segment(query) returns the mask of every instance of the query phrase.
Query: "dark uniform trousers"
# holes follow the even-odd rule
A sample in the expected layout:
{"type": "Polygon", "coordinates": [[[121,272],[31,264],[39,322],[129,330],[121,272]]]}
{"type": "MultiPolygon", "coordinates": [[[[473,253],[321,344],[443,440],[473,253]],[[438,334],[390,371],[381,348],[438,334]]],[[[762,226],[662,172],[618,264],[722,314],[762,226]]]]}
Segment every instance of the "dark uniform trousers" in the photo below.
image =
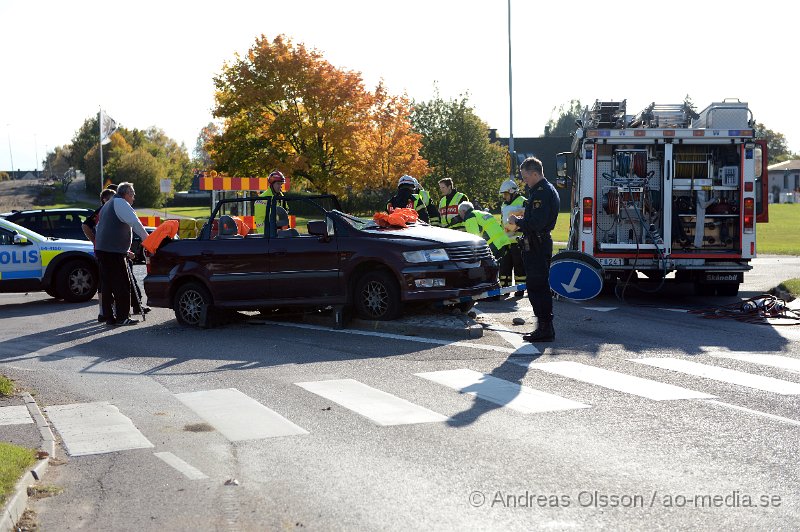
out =
{"type": "Polygon", "coordinates": [[[520,246],[513,237],[512,240],[512,245],[508,247],[508,252],[501,258],[499,268],[499,275],[501,286],[510,286],[512,282],[512,271],[514,275],[514,282],[517,284],[526,282],[525,277],[525,271],[520,246]]]}
{"type": "Polygon", "coordinates": [[[553,321],[553,307],[551,291],[549,284],[549,271],[553,247],[552,239],[549,234],[542,237],[541,242],[534,236],[524,238],[532,241],[528,247],[523,241],[522,258],[525,268],[528,297],[539,323],[553,321]]]}

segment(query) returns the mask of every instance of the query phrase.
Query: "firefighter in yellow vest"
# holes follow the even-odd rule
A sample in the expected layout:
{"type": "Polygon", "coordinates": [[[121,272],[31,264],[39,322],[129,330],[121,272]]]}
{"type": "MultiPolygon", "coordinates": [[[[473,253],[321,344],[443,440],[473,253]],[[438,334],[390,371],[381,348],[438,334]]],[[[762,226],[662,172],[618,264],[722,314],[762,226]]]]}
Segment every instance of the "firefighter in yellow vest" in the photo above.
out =
{"type": "Polygon", "coordinates": [[[452,179],[448,178],[443,178],[438,183],[442,196],[439,203],[440,226],[448,228],[464,230],[464,226],[463,222],[458,215],[458,208],[459,204],[469,201],[468,197],[455,189],[452,179]]]}
{"type": "Polygon", "coordinates": [[[506,255],[511,245],[511,240],[506,234],[501,224],[495,219],[493,215],[485,211],[475,210],[471,202],[467,201],[458,205],[458,215],[463,221],[463,225],[466,231],[471,234],[482,237],[488,244],[494,256],[497,260],[501,260],[504,255],[506,255]]]}
{"type": "Polygon", "coordinates": [[[414,208],[418,213],[419,219],[427,223],[434,223],[434,221],[438,220],[438,211],[432,203],[432,200],[427,190],[425,190],[416,178],[412,178],[415,182],[415,192],[412,196],[414,204],[414,208]]]}
{"type": "MultiPolygon", "coordinates": [[[[258,198],[269,198],[275,196],[283,196],[282,188],[286,181],[284,175],[279,171],[273,171],[268,178],[268,189],[260,194],[258,198]]],[[[254,230],[255,233],[265,234],[267,205],[268,199],[255,201],[254,210],[254,221],[255,225],[254,230]]]]}
{"type": "MultiPolygon", "coordinates": [[[[526,278],[518,238],[522,236],[522,233],[515,224],[509,224],[508,219],[509,215],[524,216],[526,198],[520,194],[517,183],[513,179],[508,179],[501,184],[499,192],[503,199],[501,206],[501,218],[506,234],[511,241],[509,252],[501,259],[499,277],[501,286],[506,287],[512,285],[512,270],[513,272],[513,284],[526,283],[526,278]]],[[[514,296],[519,297],[524,296],[524,291],[517,291],[514,296]]]]}

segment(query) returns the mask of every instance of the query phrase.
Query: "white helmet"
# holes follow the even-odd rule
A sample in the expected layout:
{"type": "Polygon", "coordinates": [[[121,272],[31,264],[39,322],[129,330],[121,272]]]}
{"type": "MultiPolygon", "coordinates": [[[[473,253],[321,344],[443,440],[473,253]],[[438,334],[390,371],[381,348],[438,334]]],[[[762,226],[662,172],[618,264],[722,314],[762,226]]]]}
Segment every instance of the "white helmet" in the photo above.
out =
{"type": "Polygon", "coordinates": [[[407,175],[403,175],[398,181],[397,187],[406,185],[410,186],[415,189],[417,189],[419,185],[418,181],[414,177],[407,175]]]}
{"type": "Polygon", "coordinates": [[[507,192],[512,194],[518,191],[518,187],[516,183],[512,179],[508,179],[502,183],[499,189],[499,193],[502,195],[503,193],[507,192]]]}

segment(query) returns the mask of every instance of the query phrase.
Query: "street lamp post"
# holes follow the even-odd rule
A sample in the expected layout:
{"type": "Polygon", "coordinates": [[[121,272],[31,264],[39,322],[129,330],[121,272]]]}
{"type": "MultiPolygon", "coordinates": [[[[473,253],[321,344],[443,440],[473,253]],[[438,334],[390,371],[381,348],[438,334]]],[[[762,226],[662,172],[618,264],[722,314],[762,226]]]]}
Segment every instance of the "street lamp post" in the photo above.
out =
{"type": "Polygon", "coordinates": [[[515,153],[513,131],[513,102],[512,79],[512,64],[511,60],[512,56],[511,51],[511,0],[508,0],[508,54],[509,94],[509,143],[508,147],[509,151],[509,160],[510,162],[509,169],[512,181],[514,177],[515,153]]]}

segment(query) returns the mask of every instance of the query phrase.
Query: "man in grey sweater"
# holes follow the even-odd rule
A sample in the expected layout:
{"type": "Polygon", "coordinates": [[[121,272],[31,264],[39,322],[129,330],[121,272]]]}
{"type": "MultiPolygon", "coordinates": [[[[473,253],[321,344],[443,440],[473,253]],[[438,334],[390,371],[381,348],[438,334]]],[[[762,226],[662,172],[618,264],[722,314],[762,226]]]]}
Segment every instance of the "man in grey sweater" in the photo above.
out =
{"type": "Polygon", "coordinates": [[[118,185],[116,197],[104,204],[100,211],[96,234],[95,251],[100,267],[102,283],[102,315],[106,317],[108,325],[132,325],[138,323],[138,320],[128,318],[131,306],[130,293],[131,287],[126,260],[132,241],[132,230],[144,240],[149,236],[132,207],[136,195],[132,183],[124,182],[118,185]],[[114,305],[114,312],[112,312],[112,300],[114,305]]]}

